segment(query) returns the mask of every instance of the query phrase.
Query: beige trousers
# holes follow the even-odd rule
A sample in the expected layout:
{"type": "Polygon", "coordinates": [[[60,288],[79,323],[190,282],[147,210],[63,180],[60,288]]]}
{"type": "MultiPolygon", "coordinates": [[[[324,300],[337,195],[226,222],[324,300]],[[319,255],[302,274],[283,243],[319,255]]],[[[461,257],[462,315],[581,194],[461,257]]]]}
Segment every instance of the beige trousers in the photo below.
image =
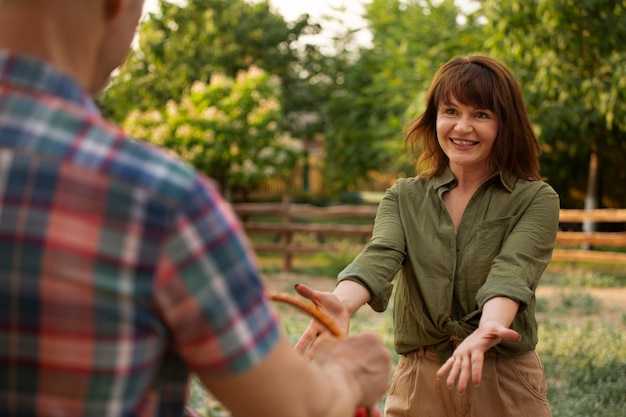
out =
{"type": "Polygon", "coordinates": [[[532,350],[512,358],[507,358],[492,352],[486,352],[481,383],[477,387],[470,383],[465,393],[461,394],[455,389],[448,389],[443,378],[438,382],[435,375],[441,364],[434,350],[426,347],[401,356],[388,393],[385,408],[385,417],[551,417],[551,411],[546,397],[547,387],[543,367],[537,354],[532,350]]]}

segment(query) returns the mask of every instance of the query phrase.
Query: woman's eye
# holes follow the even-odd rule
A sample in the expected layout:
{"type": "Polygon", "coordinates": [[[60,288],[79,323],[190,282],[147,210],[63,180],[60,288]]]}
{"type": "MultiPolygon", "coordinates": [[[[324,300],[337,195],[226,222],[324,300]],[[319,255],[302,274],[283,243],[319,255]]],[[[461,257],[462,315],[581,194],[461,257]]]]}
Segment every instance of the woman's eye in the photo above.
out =
{"type": "Polygon", "coordinates": [[[486,119],[490,116],[487,113],[483,112],[478,112],[477,115],[478,118],[482,119],[486,119]]]}

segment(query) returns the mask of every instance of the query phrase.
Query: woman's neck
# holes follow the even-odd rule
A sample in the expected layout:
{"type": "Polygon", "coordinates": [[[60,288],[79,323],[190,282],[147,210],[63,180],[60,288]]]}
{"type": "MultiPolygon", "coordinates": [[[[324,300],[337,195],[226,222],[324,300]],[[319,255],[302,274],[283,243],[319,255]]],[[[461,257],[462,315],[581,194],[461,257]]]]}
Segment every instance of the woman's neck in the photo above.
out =
{"type": "Polygon", "coordinates": [[[461,166],[453,166],[451,163],[450,168],[454,175],[457,181],[457,191],[461,191],[465,193],[472,193],[489,178],[495,173],[485,168],[486,167],[481,167],[474,169],[461,166]]]}

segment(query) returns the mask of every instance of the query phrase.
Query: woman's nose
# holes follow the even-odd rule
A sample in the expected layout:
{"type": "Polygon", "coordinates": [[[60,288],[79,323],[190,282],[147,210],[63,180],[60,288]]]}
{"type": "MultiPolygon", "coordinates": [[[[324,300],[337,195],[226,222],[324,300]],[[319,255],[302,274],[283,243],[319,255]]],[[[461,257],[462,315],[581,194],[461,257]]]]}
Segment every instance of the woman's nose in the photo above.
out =
{"type": "Polygon", "coordinates": [[[473,126],[471,118],[466,116],[461,116],[457,121],[455,128],[460,132],[468,132],[472,130],[473,126]]]}

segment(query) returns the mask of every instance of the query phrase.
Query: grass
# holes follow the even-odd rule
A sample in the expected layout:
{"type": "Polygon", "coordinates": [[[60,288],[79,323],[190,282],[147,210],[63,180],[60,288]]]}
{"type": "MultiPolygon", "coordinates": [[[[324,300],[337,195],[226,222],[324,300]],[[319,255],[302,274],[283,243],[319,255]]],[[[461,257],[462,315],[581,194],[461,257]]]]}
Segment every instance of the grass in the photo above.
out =
{"type": "Polygon", "coordinates": [[[599,264],[594,266],[588,265],[584,265],[581,267],[575,268],[570,265],[564,266],[557,264],[552,264],[542,279],[542,285],[554,285],[562,287],[575,288],[584,288],[588,287],[599,288],[621,288],[626,287],[626,267],[623,265],[607,265],[599,264]]]}
{"type": "MultiPolygon", "coordinates": [[[[626,408],[626,305],[621,316],[621,326],[615,326],[601,321],[592,321],[591,318],[603,316],[602,303],[587,292],[588,288],[626,288],[626,274],[621,266],[611,266],[575,268],[566,264],[558,264],[549,266],[541,284],[558,287],[557,299],[537,298],[537,311],[544,319],[539,320],[539,343],[537,350],[544,364],[548,386],[548,397],[552,407],[553,417],[622,417],[626,408]],[[573,315],[590,319],[586,324],[575,323],[566,318],[573,315]]],[[[307,276],[316,283],[325,280],[331,287],[335,276],[356,255],[354,242],[345,241],[333,254],[299,255],[294,260],[294,271],[280,282],[272,282],[276,290],[290,291],[294,282],[307,276]]],[[[351,323],[351,332],[374,331],[381,335],[386,346],[393,352],[392,321],[390,309],[380,315],[365,307],[354,316],[351,323]]],[[[278,305],[278,309],[285,333],[293,344],[309,322],[308,318],[286,306],[278,305]]],[[[193,386],[191,404],[206,417],[227,417],[227,413],[207,395],[198,385],[193,386]]],[[[278,255],[261,255],[260,260],[264,273],[270,277],[281,275],[282,257],[278,255]]],[[[398,355],[392,354],[393,366],[397,363],[398,355]]],[[[384,398],[377,404],[383,409],[384,398]]]]}
{"type": "Polygon", "coordinates": [[[623,329],[615,329],[606,327],[580,326],[558,323],[547,323],[540,325],[540,343],[537,349],[543,361],[548,382],[548,396],[553,408],[553,417],[600,417],[623,416],[626,408],[626,335],[623,329]]]}

